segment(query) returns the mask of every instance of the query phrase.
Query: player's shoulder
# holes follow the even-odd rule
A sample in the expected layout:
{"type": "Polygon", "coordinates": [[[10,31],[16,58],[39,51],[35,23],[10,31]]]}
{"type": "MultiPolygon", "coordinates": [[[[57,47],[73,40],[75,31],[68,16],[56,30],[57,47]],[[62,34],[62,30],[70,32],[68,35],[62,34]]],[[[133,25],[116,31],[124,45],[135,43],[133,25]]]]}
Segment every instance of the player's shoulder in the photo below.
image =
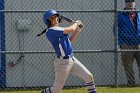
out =
{"type": "Polygon", "coordinates": [[[64,28],[62,27],[51,27],[48,29],[52,30],[59,31],[64,31],[64,28]]]}

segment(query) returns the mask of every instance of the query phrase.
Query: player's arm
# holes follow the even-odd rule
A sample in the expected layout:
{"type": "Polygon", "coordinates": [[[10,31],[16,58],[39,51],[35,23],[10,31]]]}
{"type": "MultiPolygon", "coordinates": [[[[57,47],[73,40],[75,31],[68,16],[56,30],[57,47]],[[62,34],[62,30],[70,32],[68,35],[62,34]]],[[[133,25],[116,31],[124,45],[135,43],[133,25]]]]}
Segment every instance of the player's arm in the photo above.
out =
{"type": "Polygon", "coordinates": [[[72,43],[77,39],[81,31],[81,28],[77,27],[77,28],[73,34],[71,35],[70,40],[72,43]]]}
{"type": "Polygon", "coordinates": [[[75,29],[80,25],[80,21],[75,21],[73,24],[68,27],[65,27],[64,30],[63,34],[68,34],[73,32],[77,30],[75,29]]]}

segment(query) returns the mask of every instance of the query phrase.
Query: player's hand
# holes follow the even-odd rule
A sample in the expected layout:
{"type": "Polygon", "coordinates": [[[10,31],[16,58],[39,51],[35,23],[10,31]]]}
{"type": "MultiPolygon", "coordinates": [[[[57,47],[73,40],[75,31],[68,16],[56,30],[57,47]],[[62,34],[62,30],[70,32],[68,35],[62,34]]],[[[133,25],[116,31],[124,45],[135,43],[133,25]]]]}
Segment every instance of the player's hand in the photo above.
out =
{"type": "Polygon", "coordinates": [[[78,27],[82,29],[84,27],[83,23],[79,20],[76,20],[78,21],[74,21],[78,24],[78,27]]]}
{"type": "Polygon", "coordinates": [[[78,25],[76,29],[76,31],[81,32],[81,31],[83,27],[83,23],[79,20],[76,21],[76,22],[78,25]],[[82,27],[81,28],[81,26],[82,26],[82,27]]]}
{"type": "Polygon", "coordinates": [[[73,23],[77,23],[78,25],[79,26],[82,22],[79,20],[78,20],[73,23]]]}

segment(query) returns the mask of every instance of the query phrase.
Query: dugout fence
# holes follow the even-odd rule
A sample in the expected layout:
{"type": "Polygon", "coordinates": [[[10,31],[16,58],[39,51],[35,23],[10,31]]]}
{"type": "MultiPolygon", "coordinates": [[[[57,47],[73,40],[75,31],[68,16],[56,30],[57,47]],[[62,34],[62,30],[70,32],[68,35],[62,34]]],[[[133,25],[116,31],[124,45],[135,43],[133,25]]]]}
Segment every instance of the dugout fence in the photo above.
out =
{"type": "MultiPolygon", "coordinates": [[[[120,58],[120,53],[123,51],[140,51],[138,50],[122,50],[118,47],[117,28],[117,11],[123,11],[118,9],[123,8],[123,4],[124,4],[122,0],[87,0],[89,1],[81,0],[67,0],[63,1],[59,0],[41,0],[40,2],[37,0],[25,0],[24,2],[21,0],[16,0],[12,1],[8,0],[1,0],[2,5],[6,6],[0,9],[0,15],[1,13],[0,19],[4,20],[0,23],[1,39],[1,51],[0,80],[0,87],[4,93],[4,91],[9,88],[15,91],[19,89],[34,89],[38,88],[38,89],[52,85],[54,81],[55,76],[54,78],[53,60],[55,56],[54,52],[51,46],[45,36],[37,37],[36,35],[46,28],[45,24],[43,22],[42,18],[43,14],[46,9],[53,9],[57,10],[61,14],[67,16],[75,20],[79,19],[83,21],[84,25],[84,28],[76,42],[74,44],[75,53],[75,57],[79,59],[93,74],[95,79],[95,84],[98,86],[124,86],[127,82],[123,67],[120,58]],[[113,32],[113,27],[114,23],[116,32],[114,36],[113,32]]],[[[70,75],[65,83],[65,87],[84,87],[84,81],[77,77],[72,75],[70,75]]],[[[138,68],[134,62],[134,70],[135,72],[136,84],[140,85],[138,68]]],[[[67,22],[62,22],[60,26],[67,26],[71,24],[67,22]]]]}

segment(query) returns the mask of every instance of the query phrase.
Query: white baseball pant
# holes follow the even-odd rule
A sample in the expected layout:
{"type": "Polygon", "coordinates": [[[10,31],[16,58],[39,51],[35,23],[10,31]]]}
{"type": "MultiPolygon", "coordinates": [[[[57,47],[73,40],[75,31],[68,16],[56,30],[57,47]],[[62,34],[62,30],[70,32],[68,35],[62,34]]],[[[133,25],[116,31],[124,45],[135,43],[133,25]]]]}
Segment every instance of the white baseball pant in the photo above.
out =
{"type": "Polygon", "coordinates": [[[55,81],[52,87],[49,89],[47,90],[51,90],[52,93],[60,93],[60,92],[62,89],[66,80],[68,75],[70,74],[68,73],[71,73],[78,76],[83,79],[86,83],[91,82],[93,82],[93,76],[85,66],[79,61],[74,57],[68,59],[56,58],[54,62],[55,74],[55,81]]]}

